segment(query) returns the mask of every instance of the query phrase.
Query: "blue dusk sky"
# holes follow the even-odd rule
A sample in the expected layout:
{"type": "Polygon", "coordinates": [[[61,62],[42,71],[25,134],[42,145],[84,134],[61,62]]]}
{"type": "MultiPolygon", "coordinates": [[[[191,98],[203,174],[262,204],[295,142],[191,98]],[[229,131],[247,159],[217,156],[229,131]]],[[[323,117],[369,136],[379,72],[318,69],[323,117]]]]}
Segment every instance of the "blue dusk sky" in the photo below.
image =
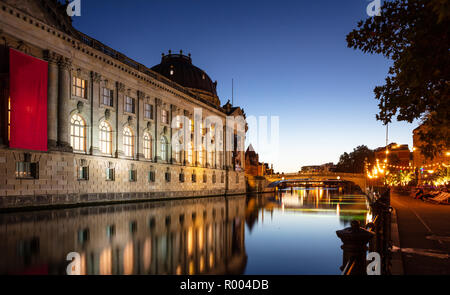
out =
{"type": "MultiPolygon", "coordinates": [[[[280,116],[279,151],[277,159],[273,159],[265,152],[260,151],[260,161],[273,161],[275,170],[281,172],[294,172],[300,170],[301,166],[337,162],[342,152],[351,152],[355,146],[365,144],[372,148],[385,145],[385,127],[374,118],[378,110],[373,92],[375,86],[382,85],[387,74],[390,61],[381,56],[366,54],[346,47],[346,35],[356,26],[358,21],[368,17],[366,13],[367,0],[317,1],[261,1],[151,0],[81,0],[81,16],[72,18],[77,29],[149,67],[160,63],[162,52],[183,50],[192,54],[193,63],[207,72],[212,79],[218,81],[218,93],[223,105],[231,96],[231,80],[234,79],[235,105],[241,106],[248,116],[280,116]]],[[[389,140],[393,142],[412,145],[412,130],[418,125],[395,122],[389,126],[389,140]]]]}

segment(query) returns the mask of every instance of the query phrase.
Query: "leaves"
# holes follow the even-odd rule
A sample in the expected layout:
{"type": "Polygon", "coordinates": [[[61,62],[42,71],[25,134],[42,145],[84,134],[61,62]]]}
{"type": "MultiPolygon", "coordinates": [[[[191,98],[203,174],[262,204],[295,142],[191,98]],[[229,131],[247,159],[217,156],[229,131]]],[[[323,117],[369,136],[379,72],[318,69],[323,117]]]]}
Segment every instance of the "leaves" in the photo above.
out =
{"type": "Polygon", "coordinates": [[[364,173],[364,163],[367,158],[368,163],[374,159],[374,152],[364,145],[362,145],[357,147],[349,154],[345,152],[345,153],[340,156],[340,160],[336,166],[336,171],[339,172],[360,173],[364,173]]]}
{"type": "Polygon", "coordinates": [[[347,35],[348,47],[360,50],[366,53],[381,54],[393,61],[393,65],[389,70],[384,85],[378,86],[374,89],[375,98],[380,101],[378,105],[380,110],[376,118],[386,124],[391,122],[393,117],[400,121],[412,122],[417,119],[422,120],[426,132],[420,132],[420,138],[423,143],[421,151],[426,157],[433,158],[439,151],[446,150],[450,147],[449,127],[450,103],[450,0],[396,0],[384,2],[381,8],[381,16],[369,18],[359,22],[357,28],[347,35]]]}

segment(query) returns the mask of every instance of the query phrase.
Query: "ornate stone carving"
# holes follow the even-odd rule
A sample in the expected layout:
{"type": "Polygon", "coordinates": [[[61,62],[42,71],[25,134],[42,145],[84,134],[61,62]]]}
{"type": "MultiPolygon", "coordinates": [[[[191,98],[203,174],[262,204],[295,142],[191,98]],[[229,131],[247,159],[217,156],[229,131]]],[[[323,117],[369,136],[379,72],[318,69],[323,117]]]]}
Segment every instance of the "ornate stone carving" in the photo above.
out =
{"type": "Polygon", "coordinates": [[[31,49],[30,48],[24,41],[19,41],[17,46],[16,49],[23,52],[27,54],[30,54],[31,49]]]}
{"type": "Polygon", "coordinates": [[[106,109],[105,112],[105,119],[108,120],[110,119],[111,115],[111,113],[109,109],[106,109]]]}
{"type": "Polygon", "coordinates": [[[117,82],[117,88],[120,93],[123,93],[125,90],[125,85],[123,83],[119,82],[117,82]]]}
{"type": "Polygon", "coordinates": [[[91,72],[91,76],[94,83],[100,83],[101,81],[101,76],[100,74],[95,72],[91,72]]]}
{"type": "Polygon", "coordinates": [[[59,60],[58,64],[60,68],[65,70],[70,71],[72,67],[72,60],[70,58],[62,57],[59,60]]]}
{"type": "Polygon", "coordinates": [[[50,64],[57,64],[61,56],[52,51],[48,50],[45,50],[44,53],[44,59],[50,64]]]}
{"type": "Polygon", "coordinates": [[[162,104],[162,100],[158,98],[157,99],[156,97],[155,102],[157,106],[161,106],[162,104]]]}
{"type": "Polygon", "coordinates": [[[127,120],[128,124],[132,124],[133,120],[133,117],[132,116],[128,116],[127,120]]]}
{"type": "Polygon", "coordinates": [[[84,103],[80,101],[77,103],[77,109],[78,113],[81,113],[82,112],[84,107],[84,103]]]}
{"type": "Polygon", "coordinates": [[[147,122],[147,129],[150,129],[152,127],[152,123],[151,122],[147,122]]]}

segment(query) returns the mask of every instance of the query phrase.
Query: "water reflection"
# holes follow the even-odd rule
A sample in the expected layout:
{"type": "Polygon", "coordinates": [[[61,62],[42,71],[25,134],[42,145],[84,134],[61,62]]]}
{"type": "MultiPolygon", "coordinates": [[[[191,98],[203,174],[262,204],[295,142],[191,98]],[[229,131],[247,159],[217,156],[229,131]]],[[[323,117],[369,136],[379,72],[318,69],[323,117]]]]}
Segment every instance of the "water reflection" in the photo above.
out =
{"type": "Polygon", "coordinates": [[[81,273],[106,275],[115,274],[208,274],[243,273],[246,262],[244,239],[245,196],[196,199],[95,207],[48,211],[7,214],[0,215],[0,252],[2,256],[0,267],[0,274],[65,274],[67,264],[66,255],[70,252],[78,252],[81,256],[81,273]]]}
{"type": "Polygon", "coordinates": [[[81,273],[106,275],[117,274],[131,275],[136,274],[332,274],[339,273],[342,252],[335,231],[349,225],[354,218],[363,221],[371,218],[364,196],[351,193],[341,189],[311,188],[295,188],[281,191],[273,195],[222,197],[179,200],[79,208],[59,210],[0,214],[0,274],[65,274],[68,263],[65,258],[69,252],[78,252],[81,256],[81,273]]]}

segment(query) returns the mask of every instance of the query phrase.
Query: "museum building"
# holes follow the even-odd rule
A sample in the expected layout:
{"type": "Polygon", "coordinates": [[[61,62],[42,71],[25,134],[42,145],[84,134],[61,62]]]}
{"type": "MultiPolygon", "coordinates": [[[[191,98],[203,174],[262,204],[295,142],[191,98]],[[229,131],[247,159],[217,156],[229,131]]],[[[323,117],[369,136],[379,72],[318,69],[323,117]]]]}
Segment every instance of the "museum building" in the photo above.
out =
{"type": "Polygon", "coordinates": [[[148,68],[75,29],[64,5],[55,0],[0,0],[0,208],[61,205],[220,195],[245,193],[245,186],[243,146],[246,128],[242,131],[227,124],[227,118],[245,118],[244,110],[228,103],[222,106],[216,90],[217,82],[213,82],[206,72],[193,65],[191,55],[182,52],[163,54],[161,64],[148,68]],[[172,144],[173,135],[181,129],[190,131],[179,139],[176,145],[172,144]],[[199,146],[191,138],[200,133],[201,141],[210,143],[199,146]],[[220,118],[211,123],[206,118],[220,118]],[[199,108],[201,117],[194,116],[199,108]]]}

